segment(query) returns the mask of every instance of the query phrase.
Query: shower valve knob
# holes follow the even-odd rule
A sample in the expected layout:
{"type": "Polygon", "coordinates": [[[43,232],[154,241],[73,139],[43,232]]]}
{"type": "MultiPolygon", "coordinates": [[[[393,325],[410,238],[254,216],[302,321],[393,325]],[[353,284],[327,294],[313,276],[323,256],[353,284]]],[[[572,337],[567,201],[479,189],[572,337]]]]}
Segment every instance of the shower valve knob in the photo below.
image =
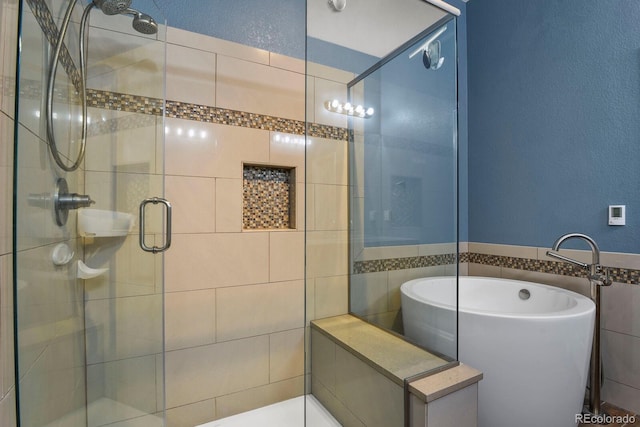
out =
{"type": "Polygon", "coordinates": [[[54,196],[54,203],[55,217],[57,225],[61,226],[65,225],[68,218],[68,211],[71,209],[77,209],[87,207],[95,203],[88,195],[82,195],[75,193],[69,193],[67,183],[64,178],[58,178],[56,185],[56,190],[54,196]]]}

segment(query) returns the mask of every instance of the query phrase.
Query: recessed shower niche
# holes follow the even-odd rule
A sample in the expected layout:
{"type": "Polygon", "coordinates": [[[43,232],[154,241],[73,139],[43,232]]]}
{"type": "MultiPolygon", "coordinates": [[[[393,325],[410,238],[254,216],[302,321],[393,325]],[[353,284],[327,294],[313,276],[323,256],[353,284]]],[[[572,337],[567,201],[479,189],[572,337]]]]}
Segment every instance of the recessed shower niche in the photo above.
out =
{"type": "Polygon", "coordinates": [[[284,229],[295,229],[296,225],[295,220],[295,168],[282,166],[243,164],[243,230],[284,229]]]}

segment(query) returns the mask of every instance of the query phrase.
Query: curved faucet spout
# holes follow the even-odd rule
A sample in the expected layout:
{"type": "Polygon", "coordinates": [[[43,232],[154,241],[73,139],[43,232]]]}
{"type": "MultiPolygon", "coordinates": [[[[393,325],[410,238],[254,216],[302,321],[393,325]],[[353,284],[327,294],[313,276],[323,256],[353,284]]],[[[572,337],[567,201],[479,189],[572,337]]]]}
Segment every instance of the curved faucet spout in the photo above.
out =
{"type": "MultiPolygon", "coordinates": [[[[584,234],[578,233],[569,233],[559,237],[554,243],[552,247],[552,251],[558,251],[561,245],[567,240],[573,238],[578,238],[583,240],[587,242],[590,246],[592,253],[592,265],[600,265],[600,251],[598,246],[596,242],[590,237],[584,234]]],[[[566,257],[561,258],[556,256],[556,257],[564,260],[565,261],[571,262],[584,267],[585,264],[571,259],[566,257]]],[[[548,251],[547,255],[553,256],[559,254],[549,253],[548,251]]]]}

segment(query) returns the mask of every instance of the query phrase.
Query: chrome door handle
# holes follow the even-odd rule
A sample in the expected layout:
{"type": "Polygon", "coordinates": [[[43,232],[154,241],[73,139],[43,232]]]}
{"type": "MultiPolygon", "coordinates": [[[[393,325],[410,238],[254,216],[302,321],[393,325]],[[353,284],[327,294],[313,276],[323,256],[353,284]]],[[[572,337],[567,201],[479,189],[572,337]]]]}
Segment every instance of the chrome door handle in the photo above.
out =
{"type": "Polygon", "coordinates": [[[171,214],[172,208],[171,204],[166,199],[155,197],[151,198],[148,198],[142,201],[140,205],[139,212],[140,227],[139,228],[139,244],[143,251],[154,253],[158,253],[166,251],[171,246],[171,228],[172,218],[171,214]],[[150,247],[146,245],[145,238],[145,214],[146,206],[150,203],[155,205],[160,203],[165,206],[166,211],[165,232],[165,241],[164,245],[160,247],[154,246],[150,247]]]}

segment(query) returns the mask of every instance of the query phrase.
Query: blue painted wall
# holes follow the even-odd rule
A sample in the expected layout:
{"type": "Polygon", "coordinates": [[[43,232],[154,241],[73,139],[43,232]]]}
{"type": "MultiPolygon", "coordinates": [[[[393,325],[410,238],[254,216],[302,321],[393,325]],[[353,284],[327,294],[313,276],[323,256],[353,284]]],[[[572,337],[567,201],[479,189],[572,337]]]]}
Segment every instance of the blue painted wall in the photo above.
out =
{"type": "Polygon", "coordinates": [[[640,65],[640,3],[634,0],[547,0],[525,1],[499,0],[473,0],[467,6],[469,94],[469,241],[519,245],[548,246],[560,235],[567,232],[583,232],[595,238],[602,250],[633,253],[640,252],[640,65]],[[627,204],[627,225],[622,227],[607,226],[607,208],[609,204],[627,204]]]}
{"type": "MultiPolygon", "coordinates": [[[[168,25],[182,29],[200,33],[299,58],[304,58],[306,29],[306,0],[203,0],[178,1],[174,0],[154,0],[167,18],[168,25]]],[[[133,6],[144,0],[134,0],[133,6]]]]}

